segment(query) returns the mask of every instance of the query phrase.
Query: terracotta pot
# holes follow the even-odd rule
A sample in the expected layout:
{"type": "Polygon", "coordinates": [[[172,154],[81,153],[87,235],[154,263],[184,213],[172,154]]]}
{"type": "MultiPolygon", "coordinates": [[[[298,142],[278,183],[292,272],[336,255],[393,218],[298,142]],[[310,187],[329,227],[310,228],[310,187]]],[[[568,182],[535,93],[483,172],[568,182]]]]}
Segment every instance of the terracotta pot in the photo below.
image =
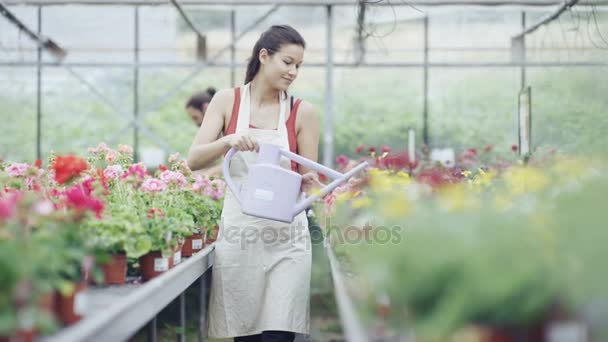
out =
{"type": "Polygon", "coordinates": [[[219,226],[217,224],[210,232],[206,230],[204,246],[212,243],[216,241],[219,230],[219,226]]]}
{"type": "Polygon", "coordinates": [[[38,306],[41,310],[50,314],[53,314],[55,311],[55,296],[54,292],[50,292],[40,296],[38,300],[38,306]]]}
{"type": "Polygon", "coordinates": [[[540,323],[529,327],[508,328],[496,327],[483,327],[481,337],[478,341],[482,342],[541,342],[545,341],[545,329],[544,324],[540,323]]]}
{"type": "Polygon", "coordinates": [[[184,245],[182,249],[182,256],[185,257],[189,257],[203,249],[203,236],[201,233],[197,233],[190,236],[186,238],[184,245]]]}
{"type": "Polygon", "coordinates": [[[106,263],[101,266],[104,276],[104,285],[119,285],[124,284],[126,279],[127,265],[127,258],[125,253],[118,253],[112,255],[110,260],[106,263]]]}
{"type": "Polygon", "coordinates": [[[147,281],[162,274],[172,268],[173,268],[173,262],[174,260],[173,255],[163,258],[160,251],[152,251],[143,256],[139,258],[140,269],[140,273],[143,281],[147,281]]]}
{"type": "Polygon", "coordinates": [[[37,334],[34,330],[18,330],[14,335],[10,337],[4,336],[0,336],[0,342],[34,342],[36,338],[37,334]]]}
{"type": "Polygon", "coordinates": [[[87,286],[86,282],[83,282],[75,284],[74,289],[71,294],[65,296],[60,293],[56,292],[56,310],[58,319],[65,325],[70,325],[80,321],[86,308],[86,298],[84,292],[87,286]]]}

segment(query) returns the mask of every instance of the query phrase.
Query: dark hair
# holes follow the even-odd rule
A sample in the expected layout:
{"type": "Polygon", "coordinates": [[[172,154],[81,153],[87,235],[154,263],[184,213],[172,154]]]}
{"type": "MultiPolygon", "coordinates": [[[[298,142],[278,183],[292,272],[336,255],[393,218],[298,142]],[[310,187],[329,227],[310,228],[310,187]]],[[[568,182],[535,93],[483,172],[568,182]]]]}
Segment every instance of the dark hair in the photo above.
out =
{"type": "Polygon", "coordinates": [[[212,87],[208,87],[206,91],[196,93],[190,97],[186,104],[185,108],[191,107],[195,108],[199,110],[202,110],[205,103],[209,103],[216,92],[216,89],[212,87]]]}
{"type": "Polygon", "coordinates": [[[259,53],[262,48],[266,49],[269,55],[271,56],[279,50],[282,45],[289,44],[294,44],[299,45],[305,48],[306,44],[303,38],[295,29],[288,25],[275,25],[272,26],[262,34],[256,43],[253,48],[252,54],[248,62],[245,80],[245,84],[251,82],[260,69],[259,53]]]}

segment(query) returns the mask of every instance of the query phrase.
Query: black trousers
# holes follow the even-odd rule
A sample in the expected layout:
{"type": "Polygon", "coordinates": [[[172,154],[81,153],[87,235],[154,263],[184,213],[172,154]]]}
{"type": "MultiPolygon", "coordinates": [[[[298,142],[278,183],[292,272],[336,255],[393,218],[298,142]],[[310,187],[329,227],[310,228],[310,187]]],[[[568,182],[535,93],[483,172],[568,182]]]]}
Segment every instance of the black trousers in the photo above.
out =
{"type": "Polygon", "coordinates": [[[293,342],[295,337],[295,333],[286,331],[263,331],[262,334],[235,337],[233,342],[293,342]]]}

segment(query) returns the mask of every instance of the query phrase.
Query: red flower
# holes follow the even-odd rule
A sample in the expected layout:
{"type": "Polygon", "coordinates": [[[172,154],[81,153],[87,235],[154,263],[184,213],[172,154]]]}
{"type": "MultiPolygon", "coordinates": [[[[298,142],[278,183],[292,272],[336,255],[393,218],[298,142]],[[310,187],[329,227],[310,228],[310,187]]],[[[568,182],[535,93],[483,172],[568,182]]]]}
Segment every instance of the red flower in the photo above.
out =
{"type": "Polygon", "coordinates": [[[162,164],[159,164],[159,170],[163,172],[168,170],[168,168],[162,164]]]}
{"type": "Polygon", "coordinates": [[[376,165],[379,167],[398,171],[399,170],[416,168],[418,164],[418,161],[411,162],[407,152],[399,152],[401,153],[390,154],[383,158],[377,160],[376,165]]]}
{"type": "Polygon", "coordinates": [[[42,161],[39,159],[36,160],[34,165],[38,168],[41,168],[42,164],[42,161]]]}
{"type": "Polygon", "coordinates": [[[358,146],[356,150],[354,151],[358,154],[362,153],[365,148],[366,148],[365,145],[361,145],[359,146],[358,146]]]}
{"type": "Polygon", "coordinates": [[[321,173],[318,173],[319,179],[322,182],[326,182],[328,179],[329,178],[325,175],[321,173]]]}
{"type": "Polygon", "coordinates": [[[55,179],[59,184],[63,184],[80,175],[84,171],[88,169],[88,165],[85,160],[73,155],[69,155],[65,156],[57,156],[57,157],[51,166],[55,173],[55,179]]]}
{"type": "Polygon", "coordinates": [[[102,202],[95,198],[91,196],[87,189],[85,185],[76,185],[65,191],[66,198],[68,207],[73,208],[79,211],[84,211],[89,210],[95,213],[97,218],[101,218],[101,213],[103,212],[104,206],[102,202]]]}
{"type": "Polygon", "coordinates": [[[372,147],[369,147],[368,152],[371,153],[376,152],[376,148],[374,146],[370,146],[372,147]]]}
{"type": "Polygon", "coordinates": [[[492,145],[488,145],[484,147],[484,151],[486,152],[490,152],[493,148],[493,146],[492,145]]]}
{"type": "Polygon", "coordinates": [[[162,217],[166,217],[166,214],[159,208],[152,208],[148,211],[147,216],[147,218],[153,218],[157,216],[162,217]]]}
{"type": "Polygon", "coordinates": [[[513,145],[512,144],[511,149],[513,152],[517,152],[518,151],[518,147],[517,145],[513,145]]]}
{"type": "Polygon", "coordinates": [[[383,145],[381,149],[382,154],[386,153],[390,153],[391,152],[391,148],[385,145],[383,145]]]}

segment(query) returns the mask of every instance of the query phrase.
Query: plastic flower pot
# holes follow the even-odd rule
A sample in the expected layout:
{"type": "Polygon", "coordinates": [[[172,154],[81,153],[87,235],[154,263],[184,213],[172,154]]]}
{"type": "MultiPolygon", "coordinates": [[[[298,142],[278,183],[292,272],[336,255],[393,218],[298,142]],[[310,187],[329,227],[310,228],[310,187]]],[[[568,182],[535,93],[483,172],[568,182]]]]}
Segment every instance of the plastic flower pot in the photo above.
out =
{"type": "Polygon", "coordinates": [[[201,233],[197,233],[190,236],[186,238],[184,245],[182,249],[182,256],[185,257],[189,257],[203,249],[203,236],[201,233]]]}
{"type": "Polygon", "coordinates": [[[101,266],[104,276],[104,285],[119,285],[124,284],[126,280],[127,262],[127,257],[125,253],[117,253],[112,255],[110,260],[106,263],[101,266]]]}
{"type": "Polygon", "coordinates": [[[65,325],[70,325],[80,321],[86,309],[86,299],[84,291],[86,288],[86,282],[75,283],[72,293],[65,295],[58,293],[56,295],[56,311],[58,319],[65,325]]]}
{"type": "Polygon", "coordinates": [[[182,253],[183,246],[183,242],[181,243],[178,242],[178,246],[173,250],[173,267],[181,263],[182,253]]]}
{"type": "Polygon", "coordinates": [[[174,259],[172,255],[165,257],[163,257],[160,251],[152,251],[143,256],[139,258],[140,270],[141,275],[143,281],[147,281],[156,277],[173,268],[173,263],[174,259]]]}

